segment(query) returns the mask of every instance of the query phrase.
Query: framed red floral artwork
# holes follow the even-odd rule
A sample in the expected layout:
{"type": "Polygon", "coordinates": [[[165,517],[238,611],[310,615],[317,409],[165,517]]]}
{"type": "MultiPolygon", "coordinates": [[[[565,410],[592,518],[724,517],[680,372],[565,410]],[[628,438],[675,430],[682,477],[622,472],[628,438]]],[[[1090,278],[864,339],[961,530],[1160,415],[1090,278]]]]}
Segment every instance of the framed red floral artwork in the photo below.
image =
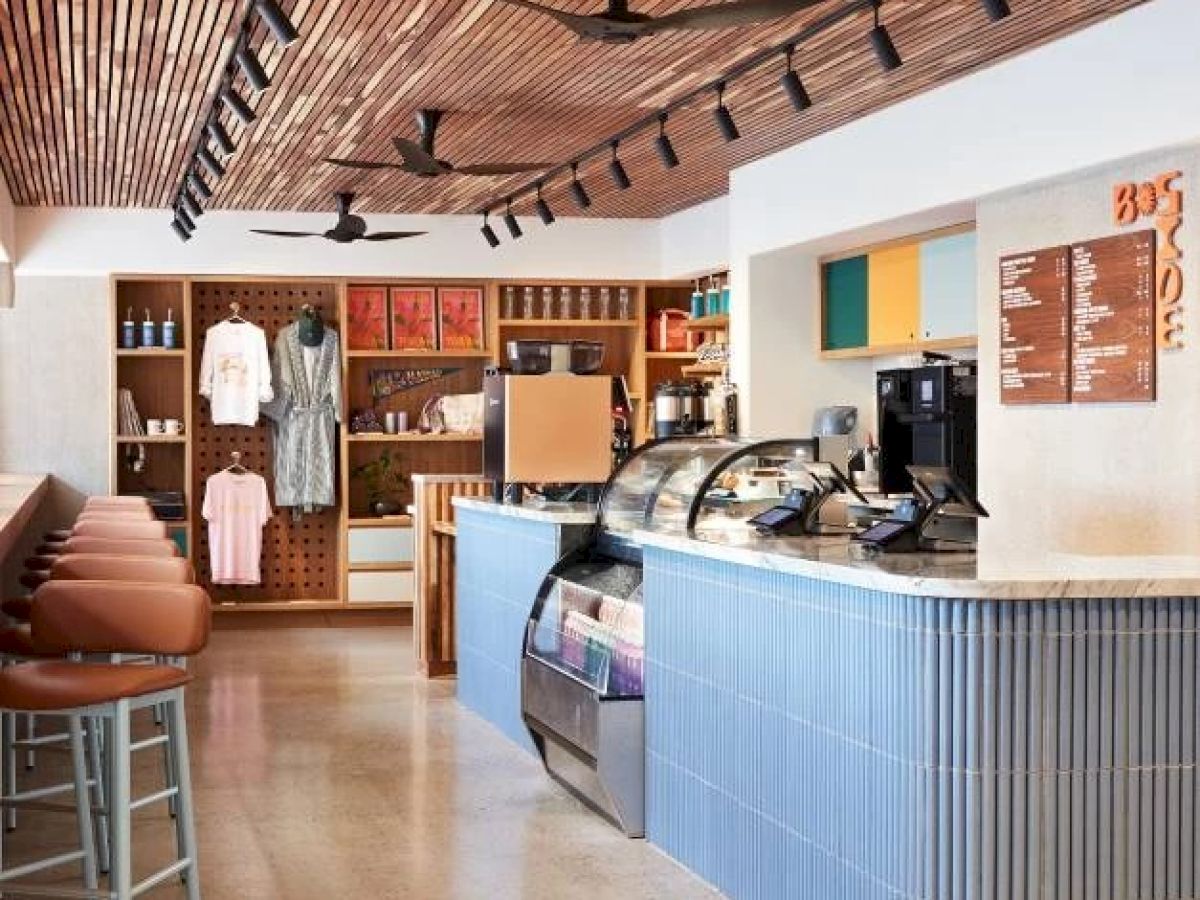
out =
{"type": "Polygon", "coordinates": [[[406,287],[391,289],[391,318],[392,350],[436,350],[437,343],[436,292],[435,288],[406,287]]]}
{"type": "Polygon", "coordinates": [[[439,288],[438,293],[438,312],[441,349],[447,352],[484,349],[484,339],[483,290],[478,288],[439,288]]]}
{"type": "Polygon", "coordinates": [[[386,287],[353,287],[347,291],[347,350],[388,350],[388,304],[386,287]]]}

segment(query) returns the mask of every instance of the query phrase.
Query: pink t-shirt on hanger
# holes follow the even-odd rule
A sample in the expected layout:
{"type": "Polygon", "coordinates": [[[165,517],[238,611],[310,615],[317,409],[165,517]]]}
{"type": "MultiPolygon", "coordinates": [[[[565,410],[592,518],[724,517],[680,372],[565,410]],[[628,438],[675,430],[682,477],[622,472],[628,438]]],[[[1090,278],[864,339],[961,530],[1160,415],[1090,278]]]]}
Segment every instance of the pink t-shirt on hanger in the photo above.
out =
{"type": "Polygon", "coordinates": [[[260,566],[263,527],[272,515],[265,479],[251,471],[237,473],[226,470],[210,476],[206,483],[202,514],[207,521],[212,583],[254,585],[261,583],[260,566]]]}

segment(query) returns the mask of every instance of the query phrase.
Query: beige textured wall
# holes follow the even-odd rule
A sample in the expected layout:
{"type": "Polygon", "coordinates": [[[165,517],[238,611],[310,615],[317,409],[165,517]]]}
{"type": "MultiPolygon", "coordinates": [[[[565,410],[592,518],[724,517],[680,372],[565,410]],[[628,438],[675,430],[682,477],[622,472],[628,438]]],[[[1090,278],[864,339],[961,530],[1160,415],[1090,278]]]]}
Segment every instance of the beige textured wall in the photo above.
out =
{"type": "MultiPolygon", "coordinates": [[[[998,576],[1063,565],[1061,556],[1200,557],[1200,358],[1200,212],[1200,148],[1157,153],[979,201],[977,209],[979,243],[980,417],[979,491],[993,517],[980,528],[981,557],[988,573],[998,576]],[[1182,350],[1159,353],[1158,402],[1151,404],[1083,404],[1024,407],[1002,406],[999,401],[999,310],[998,259],[1005,254],[1111,235],[1120,231],[1111,221],[1111,187],[1119,181],[1144,181],[1172,168],[1184,171],[1184,223],[1177,238],[1183,254],[1188,345],[1182,350]]],[[[1151,569],[1145,561],[1129,560],[1131,567],[1151,569]]]]}

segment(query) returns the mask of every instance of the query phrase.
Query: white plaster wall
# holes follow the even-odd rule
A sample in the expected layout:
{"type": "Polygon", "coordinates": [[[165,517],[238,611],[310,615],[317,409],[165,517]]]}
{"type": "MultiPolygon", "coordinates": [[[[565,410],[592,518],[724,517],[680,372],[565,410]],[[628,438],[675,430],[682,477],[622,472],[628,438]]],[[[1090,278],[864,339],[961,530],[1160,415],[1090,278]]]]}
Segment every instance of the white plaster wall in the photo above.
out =
{"type": "Polygon", "coordinates": [[[169,214],[160,210],[21,208],[17,211],[20,274],[143,273],[310,275],[384,277],[563,277],[656,278],[660,268],[657,220],[598,220],[563,218],[548,228],[535,219],[521,219],[525,237],[511,241],[500,218],[490,220],[504,243],[492,250],[479,233],[481,217],[365,215],[370,230],[427,231],[426,236],[393,242],[340,244],[317,238],[289,239],[250,234],[251,227],[323,232],[335,222],[334,214],[245,211],[217,211],[204,214],[191,241],[181,243],[169,226],[169,214]]]}
{"type": "Polygon", "coordinates": [[[986,199],[978,205],[980,337],[979,490],[993,517],[980,528],[981,557],[989,575],[1046,570],[1058,564],[1055,556],[1200,556],[1200,416],[1196,416],[1200,378],[1200,215],[1187,213],[1189,200],[1200,190],[1200,148],[1149,155],[986,199]],[[1143,181],[1172,168],[1184,171],[1185,217],[1177,241],[1183,252],[1187,347],[1158,354],[1158,401],[1142,404],[1001,405],[999,387],[999,258],[1010,253],[1064,244],[1119,233],[1111,221],[1111,190],[1114,182],[1143,181]]]}
{"type": "Polygon", "coordinates": [[[1086,30],[974,74],[732,172],[729,205],[733,297],[732,339],[737,350],[731,369],[745,396],[744,420],[751,433],[775,433],[793,426],[797,413],[772,393],[776,384],[798,391],[822,381],[809,347],[781,338],[779,328],[800,328],[808,313],[788,314],[792,304],[815,302],[801,292],[802,272],[792,279],[769,276],[760,284],[753,273],[761,253],[796,246],[808,253],[827,252],[972,218],[976,198],[1149,150],[1186,143],[1200,137],[1200,56],[1194,45],[1200,30],[1200,4],[1193,0],[1153,0],[1086,30]]]}
{"type": "Polygon", "coordinates": [[[729,197],[723,196],[658,220],[661,276],[668,279],[685,278],[728,268],[730,256],[729,197]]]}
{"type": "Polygon", "coordinates": [[[61,485],[85,493],[107,491],[109,464],[110,365],[109,361],[108,277],[16,277],[20,302],[10,309],[0,309],[0,471],[55,473],[61,485]]]}

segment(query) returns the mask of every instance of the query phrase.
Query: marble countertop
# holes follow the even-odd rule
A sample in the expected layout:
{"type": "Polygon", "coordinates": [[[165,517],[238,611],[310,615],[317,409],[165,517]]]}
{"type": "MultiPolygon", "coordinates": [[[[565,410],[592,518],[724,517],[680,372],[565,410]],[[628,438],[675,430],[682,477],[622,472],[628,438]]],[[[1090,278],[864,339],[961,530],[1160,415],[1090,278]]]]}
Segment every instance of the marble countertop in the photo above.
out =
{"type": "Polygon", "coordinates": [[[49,484],[49,476],[44,474],[22,474],[0,473],[0,563],[7,556],[39,503],[49,484]]]}
{"type": "Polygon", "coordinates": [[[1103,577],[1076,577],[1073,566],[1055,567],[1055,572],[1031,572],[1027,577],[979,578],[980,560],[972,553],[918,553],[889,555],[867,560],[852,558],[849,539],[842,537],[762,538],[750,530],[714,530],[700,538],[644,530],[633,533],[640,544],[717,560],[880,591],[918,596],[995,600],[1070,599],[1200,596],[1200,566],[1194,561],[1173,571],[1151,560],[1123,559],[1120,566],[1106,565],[1103,577]],[[1116,569],[1132,573],[1127,577],[1115,577],[1116,569]]]}
{"type": "Polygon", "coordinates": [[[452,504],[457,508],[534,521],[568,525],[591,525],[596,519],[596,505],[586,503],[540,503],[529,500],[520,505],[500,504],[489,498],[457,496],[452,498],[452,504]]]}

